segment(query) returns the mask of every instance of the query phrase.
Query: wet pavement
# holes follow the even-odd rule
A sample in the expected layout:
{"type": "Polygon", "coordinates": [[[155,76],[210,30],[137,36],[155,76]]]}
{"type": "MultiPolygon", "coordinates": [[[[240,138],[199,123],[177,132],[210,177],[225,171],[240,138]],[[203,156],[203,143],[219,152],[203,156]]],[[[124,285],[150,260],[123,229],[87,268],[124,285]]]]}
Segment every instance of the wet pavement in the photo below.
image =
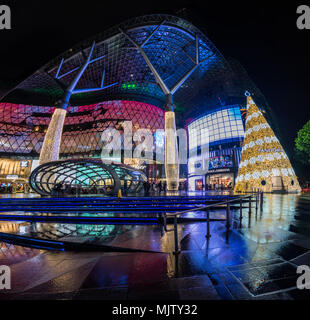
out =
{"type": "MultiPolygon", "coordinates": [[[[161,299],[191,299],[196,300],[217,299],[245,299],[249,300],[274,299],[310,299],[310,293],[306,290],[297,290],[296,285],[297,276],[296,271],[297,265],[310,265],[310,194],[306,193],[299,195],[264,195],[263,211],[253,209],[250,216],[248,209],[244,209],[241,227],[239,219],[239,209],[232,209],[232,224],[228,239],[224,222],[211,222],[211,239],[206,239],[206,222],[179,223],[178,228],[181,251],[178,255],[173,254],[174,246],[174,231],[165,232],[161,225],[124,225],[118,224],[108,225],[14,222],[4,221],[0,223],[0,232],[43,238],[53,240],[101,244],[130,249],[146,250],[148,252],[91,252],[54,251],[23,247],[2,242],[0,246],[0,265],[9,265],[11,269],[12,290],[0,290],[0,299],[161,299]]],[[[212,210],[210,216],[220,218],[224,216],[224,211],[212,210]]],[[[204,213],[188,213],[188,216],[204,217],[204,213]]],[[[173,225],[168,225],[168,230],[172,229],[173,225]]]]}

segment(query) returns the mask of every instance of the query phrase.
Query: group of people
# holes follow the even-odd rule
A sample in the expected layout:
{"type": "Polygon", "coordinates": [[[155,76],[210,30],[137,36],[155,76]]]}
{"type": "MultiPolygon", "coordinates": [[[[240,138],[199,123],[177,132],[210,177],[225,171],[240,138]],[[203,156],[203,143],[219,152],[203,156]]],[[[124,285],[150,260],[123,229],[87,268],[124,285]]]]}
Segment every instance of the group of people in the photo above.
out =
{"type": "MultiPolygon", "coordinates": [[[[148,182],[150,181],[145,181],[143,185],[144,187],[145,194],[148,195],[150,192],[155,193],[159,193],[159,194],[163,192],[165,193],[167,190],[167,182],[165,181],[154,181],[148,182]]],[[[183,182],[180,182],[178,188],[179,191],[187,191],[188,187],[187,181],[183,182]]]]}
{"type": "Polygon", "coordinates": [[[165,180],[162,184],[162,181],[156,182],[158,181],[154,181],[148,182],[150,181],[145,181],[143,185],[145,193],[145,194],[149,194],[151,192],[159,192],[157,193],[166,192],[167,190],[167,184],[165,180]]]}
{"type": "Polygon", "coordinates": [[[65,184],[61,182],[55,184],[52,190],[52,195],[58,196],[63,195],[71,195],[92,194],[105,194],[111,191],[111,189],[102,187],[99,188],[95,186],[88,188],[84,188],[80,185],[79,184],[75,185],[65,184]]]}
{"type": "Polygon", "coordinates": [[[0,188],[0,193],[12,193],[13,189],[12,185],[1,185],[0,188]]]}
{"type": "MultiPolygon", "coordinates": [[[[52,193],[54,195],[70,195],[93,194],[107,194],[113,190],[108,187],[101,187],[95,186],[84,188],[80,184],[75,185],[71,185],[60,182],[54,185],[52,193]]],[[[166,193],[167,189],[167,181],[158,181],[154,180],[152,181],[146,181],[143,183],[143,187],[145,195],[154,194],[161,194],[162,192],[166,193]]],[[[212,190],[221,191],[229,189],[232,189],[232,184],[231,182],[226,185],[222,183],[221,184],[217,183],[211,184],[201,184],[199,190],[203,191],[212,190]]],[[[186,180],[179,183],[178,190],[181,191],[188,191],[188,184],[186,180]]],[[[122,192],[126,196],[129,191],[129,187],[126,180],[123,186],[122,192]]]]}
{"type": "Polygon", "coordinates": [[[18,183],[12,182],[14,183],[1,183],[0,186],[0,193],[3,194],[10,194],[18,192],[28,193],[29,191],[29,185],[27,184],[18,183]]]}

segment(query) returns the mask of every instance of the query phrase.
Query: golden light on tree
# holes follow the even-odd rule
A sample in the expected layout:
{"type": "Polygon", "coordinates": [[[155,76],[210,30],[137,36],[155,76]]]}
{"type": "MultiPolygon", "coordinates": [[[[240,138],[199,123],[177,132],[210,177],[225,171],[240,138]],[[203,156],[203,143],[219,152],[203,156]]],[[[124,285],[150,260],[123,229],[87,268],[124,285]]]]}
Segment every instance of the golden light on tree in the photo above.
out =
{"type": "Polygon", "coordinates": [[[266,192],[300,192],[301,190],[297,178],[289,160],[279,141],[260,110],[256,105],[251,96],[247,96],[247,113],[244,144],[242,149],[241,160],[239,167],[238,176],[236,180],[235,192],[243,192],[260,190],[266,192]]]}

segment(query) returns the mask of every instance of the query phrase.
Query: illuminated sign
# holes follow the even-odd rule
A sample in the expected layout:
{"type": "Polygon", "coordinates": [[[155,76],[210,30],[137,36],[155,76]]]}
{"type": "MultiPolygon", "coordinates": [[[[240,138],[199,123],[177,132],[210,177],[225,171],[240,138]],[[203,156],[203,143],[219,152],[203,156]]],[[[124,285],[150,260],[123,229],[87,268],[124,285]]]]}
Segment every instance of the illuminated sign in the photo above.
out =
{"type": "Polygon", "coordinates": [[[229,172],[232,170],[228,168],[224,168],[222,169],[218,169],[208,170],[208,173],[216,173],[229,172]]]}
{"type": "Polygon", "coordinates": [[[224,168],[229,167],[233,167],[233,162],[232,155],[227,155],[223,156],[219,156],[210,158],[209,163],[209,169],[224,168]]]}

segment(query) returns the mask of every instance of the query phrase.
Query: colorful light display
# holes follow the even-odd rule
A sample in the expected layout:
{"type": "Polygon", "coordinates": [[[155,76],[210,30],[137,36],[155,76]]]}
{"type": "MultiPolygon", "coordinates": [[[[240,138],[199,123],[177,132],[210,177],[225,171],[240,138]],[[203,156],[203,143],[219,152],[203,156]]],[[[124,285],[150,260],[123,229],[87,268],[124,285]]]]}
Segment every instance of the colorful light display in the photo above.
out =
{"type": "MultiPolygon", "coordinates": [[[[132,121],[133,133],[138,129],[150,129],[154,134],[157,129],[164,129],[164,111],[153,105],[136,101],[120,100],[112,100],[89,105],[75,106],[69,106],[64,121],[64,128],[61,141],[60,150],[61,157],[65,154],[83,154],[89,156],[95,153],[100,154],[102,147],[101,135],[103,131],[109,128],[117,128],[122,125],[125,121],[132,121]]],[[[7,103],[0,103],[0,152],[4,157],[6,153],[12,153],[31,157],[39,155],[45,133],[53,115],[55,107],[49,107],[7,103]]],[[[57,131],[62,131],[62,128],[57,131]]]]}
{"type": "Polygon", "coordinates": [[[279,141],[263,115],[250,96],[247,96],[247,106],[248,110],[247,114],[244,144],[242,149],[241,160],[239,167],[238,176],[236,180],[235,192],[243,192],[260,190],[266,192],[297,192],[301,191],[299,184],[293,169],[289,160],[279,141]]]}

